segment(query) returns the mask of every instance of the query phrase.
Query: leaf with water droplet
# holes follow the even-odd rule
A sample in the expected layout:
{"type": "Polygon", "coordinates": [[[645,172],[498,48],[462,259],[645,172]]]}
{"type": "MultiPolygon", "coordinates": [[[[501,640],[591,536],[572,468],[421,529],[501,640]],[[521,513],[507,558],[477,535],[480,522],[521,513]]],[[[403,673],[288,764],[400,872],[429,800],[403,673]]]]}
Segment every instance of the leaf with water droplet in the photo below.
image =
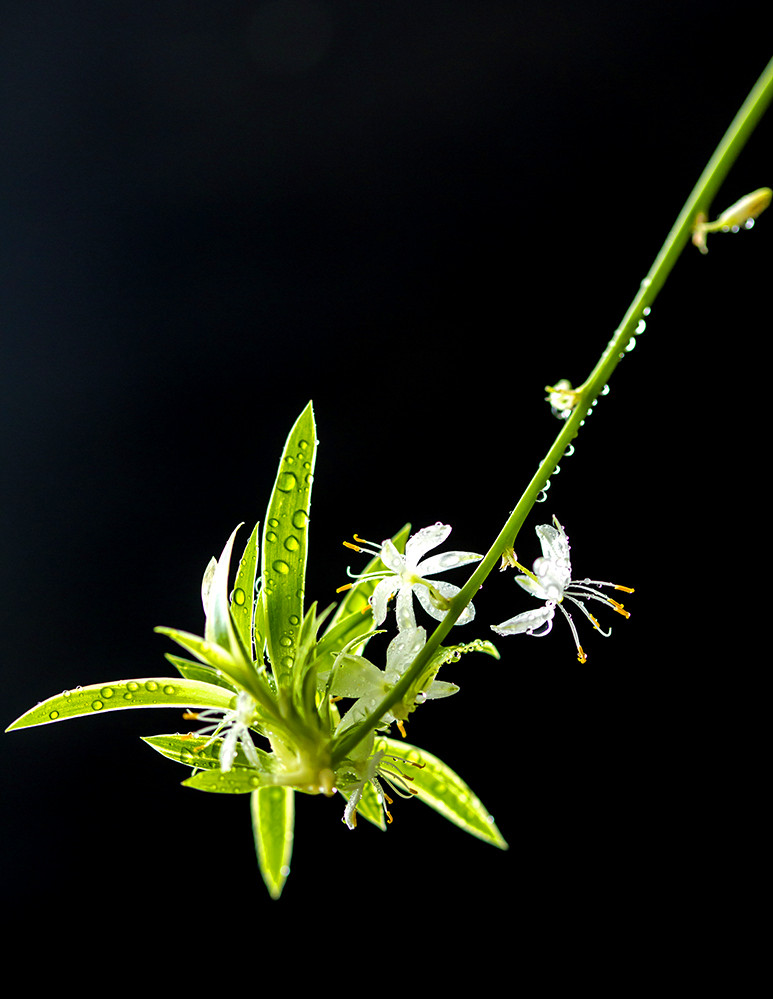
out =
{"type": "MultiPolygon", "coordinates": [[[[177,734],[150,736],[141,739],[166,758],[198,770],[220,770],[221,764],[220,755],[221,739],[212,739],[211,735],[177,734]]],[[[261,770],[258,775],[264,780],[268,780],[276,768],[272,754],[255,747],[255,753],[261,765],[261,770]]],[[[256,772],[248,760],[241,746],[237,744],[235,755],[231,765],[233,770],[249,771],[254,778],[256,772]]],[[[252,791],[255,785],[251,784],[246,790],[252,791]]]]}
{"type": "Polygon", "coordinates": [[[10,731],[49,723],[75,717],[141,707],[195,707],[227,710],[233,707],[235,700],[233,692],[215,684],[193,680],[170,678],[146,678],[127,681],[120,681],[83,686],[49,698],[28,711],[10,725],[6,731],[10,731]],[[106,688],[113,692],[109,698],[104,695],[106,688]]]}
{"type": "Polygon", "coordinates": [[[508,845],[497,828],[492,817],[479,799],[459,776],[436,756],[403,740],[381,738],[376,741],[376,748],[396,757],[405,758],[420,766],[397,762],[395,766],[410,779],[411,787],[416,790],[418,798],[455,824],[472,835],[502,849],[507,849],[508,845]]]}
{"type": "Polygon", "coordinates": [[[300,624],[304,616],[304,597],[311,481],[310,471],[313,467],[316,453],[316,430],[312,406],[310,402],[298,418],[287,439],[266,515],[267,530],[264,536],[261,554],[263,587],[261,593],[262,615],[262,632],[277,682],[283,686],[289,677],[298,645],[300,624]],[[295,457],[301,450],[310,470],[296,475],[297,463],[295,457]],[[292,619],[299,623],[288,624],[292,619]],[[288,466],[292,458],[292,470],[288,466]]]}
{"type": "Polygon", "coordinates": [[[251,809],[254,839],[260,871],[272,899],[279,899],[290,871],[294,832],[294,793],[292,789],[281,786],[268,786],[253,791],[251,799],[251,809]]]}
{"type": "Polygon", "coordinates": [[[253,626],[256,592],[255,585],[257,572],[258,538],[259,525],[255,525],[241,557],[235,579],[230,608],[233,621],[245,650],[252,655],[253,649],[253,626]]]}

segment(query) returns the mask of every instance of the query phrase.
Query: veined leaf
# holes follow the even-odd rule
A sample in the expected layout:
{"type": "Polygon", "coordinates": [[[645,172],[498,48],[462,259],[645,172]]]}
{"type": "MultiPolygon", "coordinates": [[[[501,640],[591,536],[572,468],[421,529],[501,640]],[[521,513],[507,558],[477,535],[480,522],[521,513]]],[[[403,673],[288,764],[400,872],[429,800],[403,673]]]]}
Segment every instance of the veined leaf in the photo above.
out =
{"type": "Polygon", "coordinates": [[[264,524],[262,552],[262,583],[263,623],[268,653],[277,682],[283,686],[291,671],[298,651],[299,633],[304,616],[304,598],[310,497],[316,451],[316,430],[311,402],[309,403],[293,426],[285,446],[264,524]]]}
{"type": "Polygon", "coordinates": [[[406,760],[408,764],[401,767],[398,761],[397,766],[406,776],[411,777],[411,785],[418,793],[419,798],[450,821],[469,833],[501,849],[507,849],[507,844],[495,824],[494,820],[480,800],[454,771],[439,759],[425,750],[405,742],[382,737],[376,741],[376,749],[406,760]]]}
{"type": "Polygon", "coordinates": [[[117,710],[146,707],[199,707],[225,710],[234,708],[236,697],[233,692],[217,685],[195,680],[157,677],[95,684],[64,691],[36,705],[11,724],[6,731],[50,723],[75,717],[117,710]]]}
{"type": "Polygon", "coordinates": [[[252,823],[257,857],[262,877],[273,900],[279,898],[290,871],[294,831],[294,791],[290,788],[279,786],[267,786],[253,792],[251,800],[252,823]]]}

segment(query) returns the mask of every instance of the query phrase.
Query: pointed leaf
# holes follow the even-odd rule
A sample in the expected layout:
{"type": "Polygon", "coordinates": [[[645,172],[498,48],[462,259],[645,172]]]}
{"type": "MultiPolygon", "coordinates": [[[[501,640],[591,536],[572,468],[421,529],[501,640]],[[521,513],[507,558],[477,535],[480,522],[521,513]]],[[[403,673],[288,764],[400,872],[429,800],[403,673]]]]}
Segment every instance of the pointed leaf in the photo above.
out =
{"type": "Polygon", "coordinates": [[[316,451],[316,431],[312,407],[310,402],[296,422],[287,440],[267,512],[263,535],[262,558],[262,589],[265,635],[269,656],[278,684],[284,685],[291,672],[298,649],[299,631],[304,615],[304,598],[310,497],[316,451]]]}
{"type": "MultiPolygon", "coordinates": [[[[251,534],[240,561],[235,580],[230,603],[231,615],[244,649],[251,655],[253,650],[253,622],[256,597],[256,583],[259,525],[256,525],[251,534]]],[[[260,659],[260,652],[256,652],[255,657],[260,659]]]]}
{"type": "Polygon", "coordinates": [[[241,641],[231,615],[229,593],[230,562],[233,545],[239,526],[231,534],[215,567],[209,588],[206,612],[205,639],[210,644],[220,646],[234,658],[243,658],[247,652],[241,641]]]}
{"type": "Polygon", "coordinates": [[[110,711],[144,707],[197,707],[227,710],[234,708],[236,697],[232,692],[216,685],[199,681],[173,678],[157,677],[95,684],[64,691],[40,703],[28,711],[9,726],[8,731],[55,722],[75,717],[110,711]]]}
{"type": "Polygon", "coordinates": [[[253,769],[234,769],[224,772],[218,768],[202,770],[182,782],[182,786],[189,787],[206,792],[230,794],[243,794],[252,792],[261,787],[263,782],[260,773],[253,769]]]}
{"type": "Polygon", "coordinates": [[[236,692],[238,688],[225,676],[213,668],[202,663],[189,660],[171,653],[165,653],[166,660],[177,669],[181,676],[187,679],[200,681],[216,685],[236,692]]]}
{"type": "Polygon", "coordinates": [[[377,748],[409,761],[407,765],[397,764],[398,769],[411,779],[411,786],[416,789],[419,798],[449,820],[472,835],[502,849],[507,849],[507,844],[495,824],[494,820],[482,803],[461,778],[449,767],[438,758],[426,751],[403,741],[383,738],[377,741],[377,748]]]}
{"type": "Polygon", "coordinates": [[[255,846],[262,877],[272,898],[279,899],[290,870],[294,831],[294,793],[292,789],[280,786],[268,786],[254,791],[251,800],[251,808],[255,846]]]}
{"type": "MultiPolygon", "coordinates": [[[[220,770],[220,749],[222,740],[218,738],[214,739],[209,735],[187,734],[174,734],[143,737],[141,739],[166,758],[190,767],[203,770],[220,770]]],[[[248,760],[241,746],[237,745],[233,766],[233,770],[249,770],[254,777],[255,772],[248,760]]],[[[271,772],[273,760],[270,754],[255,747],[258,757],[265,769],[265,776],[271,772]]],[[[254,790],[253,783],[248,790],[254,790]]]]}
{"type": "Polygon", "coordinates": [[[224,647],[192,633],[165,627],[157,627],[153,630],[169,637],[206,664],[222,673],[236,684],[248,691],[256,700],[265,705],[271,702],[271,695],[263,678],[257,671],[252,663],[248,663],[243,655],[232,656],[224,647]]]}

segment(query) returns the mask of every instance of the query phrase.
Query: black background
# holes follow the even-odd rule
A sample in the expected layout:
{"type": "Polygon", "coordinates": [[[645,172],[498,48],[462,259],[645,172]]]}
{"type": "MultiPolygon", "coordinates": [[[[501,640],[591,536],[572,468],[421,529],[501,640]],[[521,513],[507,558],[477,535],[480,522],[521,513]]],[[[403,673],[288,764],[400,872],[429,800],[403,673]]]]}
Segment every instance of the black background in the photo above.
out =
{"type": "MultiPolygon", "coordinates": [[[[741,4],[286,0],[103,2],[2,2],[2,120],[2,652],[4,724],[65,686],[168,672],[157,623],[201,631],[200,574],[237,522],[261,520],[286,433],[309,398],[314,400],[320,443],[312,511],[308,593],[326,605],[354,561],[340,544],[354,532],[379,541],[403,524],[452,523],[452,547],[486,551],[557,430],[542,387],[562,377],[581,382],[614,331],[699,173],[769,57],[769,28],[741,4]]],[[[526,563],[539,554],[532,528],[555,513],[569,530],[576,573],[635,585],[630,622],[615,619],[609,641],[583,628],[588,664],[580,667],[561,621],[548,639],[500,639],[501,661],[469,656],[446,673],[462,691],[415,714],[408,736],[452,764],[489,806],[511,847],[506,854],[469,838],[417,803],[397,802],[388,834],[341,825],[342,800],[299,797],[293,870],[281,902],[269,901],[255,868],[246,798],[199,794],[178,786],[185,773],[144,746],[137,737],[179,728],[174,712],[117,713],[3,736],[3,899],[17,931],[93,955],[164,956],[167,974],[203,962],[261,985],[252,957],[288,950],[297,971],[367,983],[474,960],[481,974],[507,970],[515,986],[537,971],[546,985],[565,974],[582,983],[659,981],[669,960],[679,959],[670,981],[689,982],[697,967],[731,977],[753,969],[759,931],[750,910],[759,880],[764,652],[755,651],[754,631],[765,626],[765,424],[769,408],[769,286],[773,220],[765,215],[750,233],[710,238],[708,257],[686,250],[639,338],[516,545],[526,563]]],[[[773,179],[770,118],[763,120],[722,189],[715,210],[773,179]]],[[[465,639],[529,605],[508,577],[488,581],[465,639]]]]}

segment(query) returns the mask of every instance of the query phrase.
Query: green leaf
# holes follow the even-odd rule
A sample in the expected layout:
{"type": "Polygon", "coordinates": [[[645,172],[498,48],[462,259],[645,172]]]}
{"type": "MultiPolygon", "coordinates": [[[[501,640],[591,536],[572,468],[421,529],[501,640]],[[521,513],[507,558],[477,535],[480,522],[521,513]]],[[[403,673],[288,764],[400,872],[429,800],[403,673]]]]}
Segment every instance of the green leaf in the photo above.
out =
{"type": "Polygon", "coordinates": [[[294,793],[292,789],[280,786],[268,786],[254,791],[251,800],[252,823],[256,850],[260,870],[269,893],[273,899],[279,899],[290,870],[289,866],[292,854],[294,830],[294,793]]]}
{"type": "Polygon", "coordinates": [[[283,686],[290,674],[298,651],[299,633],[304,616],[304,598],[310,497],[316,451],[316,430],[311,402],[309,403],[293,426],[285,446],[266,516],[264,527],[262,551],[262,590],[265,636],[268,652],[277,682],[283,686]]]}
{"type": "Polygon", "coordinates": [[[95,684],[64,691],[36,705],[11,724],[6,731],[45,724],[85,715],[91,715],[109,711],[146,707],[198,707],[224,710],[233,708],[236,700],[235,695],[221,686],[195,680],[157,677],[95,684]]]}
{"type": "Polygon", "coordinates": [[[166,660],[177,669],[181,676],[187,679],[200,681],[220,686],[235,692],[237,689],[230,679],[209,666],[202,663],[189,660],[171,653],[165,653],[166,660]]]}
{"type": "MultiPolygon", "coordinates": [[[[259,525],[256,525],[250,536],[239,564],[230,601],[231,615],[243,647],[250,654],[253,648],[253,622],[256,597],[256,583],[258,544],[257,540],[259,525]]],[[[261,649],[254,654],[259,660],[261,649]]]]}
{"type": "Polygon", "coordinates": [[[253,792],[263,784],[260,772],[253,769],[233,769],[224,773],[217,768],[203,770],[182,782],[183,786],[214,793],[235,794],[241,794],[253,792]]]}
{"type": "Polygon", "coordinates": [[[463,780],[449,767],[439,759],[425,750],[405,742],[381,737],[376,744],[376,749],[406,760],[408,765],[396,764],[397,768],[409,778],[411,787],[417,791],[420,799],[450,821],[469,833],[501,849],[507,849],[508,845],[497,828],[492,817],[482,803],[463,780]]]}
{"type": "Polygon", "coordinates": [[[230,680],[242,687],[265,707],[272,711],[274,705],[272,693],[264,676],[257,671],[252,663],[247,661],[243,654],[231,655],[227,649],[220,645],[194,634],[176,629],[156,626],[155,631],[168,637],[206,664],[226,675],[230,680]]]}
{"type": "MultiPolygon", "coordinates": [[[[204,770],[220,770],[219,752],[222,740],[207,735],[185,734],[169,734],[142,738],[148,745],[167,758],[192,768],[204,770]]],[[[237,746],[236,753],[233,764],[234,769],[249,770],[254,775],[254,770],[247,759],[241,746],[237,746]]],[[[256,752],[267,776],[273,769],[273,760],[270,754],[256,747],[256,752]]],[[[256,785],[252,784],[248,789],[252,791],[256,785]]]]}

